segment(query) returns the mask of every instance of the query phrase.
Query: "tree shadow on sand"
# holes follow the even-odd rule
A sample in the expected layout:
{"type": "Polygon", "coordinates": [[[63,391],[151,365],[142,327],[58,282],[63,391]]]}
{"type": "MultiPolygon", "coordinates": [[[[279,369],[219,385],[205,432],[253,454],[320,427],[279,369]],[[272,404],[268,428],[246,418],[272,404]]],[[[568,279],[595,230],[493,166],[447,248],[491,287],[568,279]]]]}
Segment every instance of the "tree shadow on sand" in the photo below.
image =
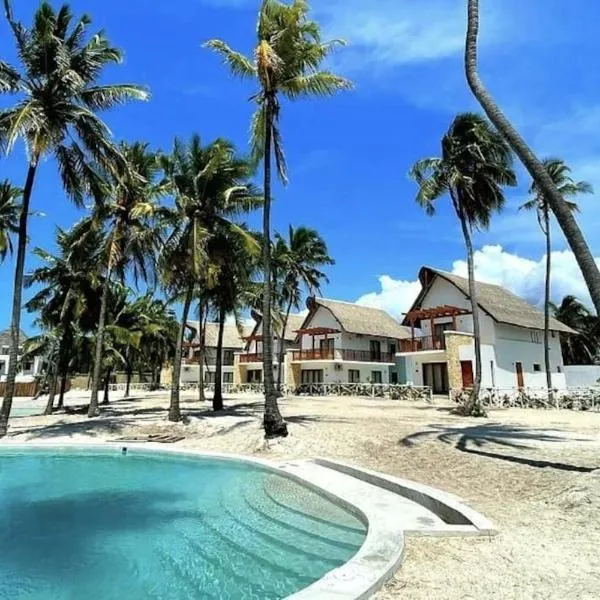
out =
{"type": "Polygon", "coordinates": [[[598,467],[591,467],[579,466],[566,463],[542,460],[510,454],[500,453],[481,449],[484,445],[491,444],[522,451],[532,449],[528,442],[557,443],[564,443],[570,441],[582,442],[588,440],[562,437],[553,430],[539,430],[507,425],[500,423],[490,423],[463,427],[459,427],[437,424],[429,425],[430,429],[412,434],[401,439],[399,443],[411,447],[422,441],[432,437],[443,443],[453,445],[458,451],[538,468],[550,468],[565,471],[588,473],[594,471],[598,467]]]}

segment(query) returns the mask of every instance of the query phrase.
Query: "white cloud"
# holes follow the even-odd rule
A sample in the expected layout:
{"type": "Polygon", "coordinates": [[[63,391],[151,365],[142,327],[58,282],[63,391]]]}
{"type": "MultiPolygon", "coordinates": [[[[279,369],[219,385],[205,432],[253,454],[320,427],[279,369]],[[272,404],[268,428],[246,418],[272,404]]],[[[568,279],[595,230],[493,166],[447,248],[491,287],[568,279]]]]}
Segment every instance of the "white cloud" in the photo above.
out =
{"type": "MultiPolygon", "coordinates": [[[[505,251],[500,245],[483,247],[475,253],[476,280],[503,286],[533,304],[539,305],[543,300],[543,295],[545,272],[545,255],[536,261],[505,251]]],[[[357,300],[359,304],[381,308],[398,318],[410,308],[421,288],[418,280],[396,280],[388,275],[382,275],[379,279],[381,290],[363,295],[357,300]]],[[[552,273],[552,299],[559,302],[566,294],[573,294],[591,307],[590,297],[574,257],[570,251],[558,251],[552,253],[553,268],[552,273]]],[[[466,277],[467,273],[466,260],[459,259],[453,262],[452,273],[466,277]]],[[[596,258],[597,262],[600,267],[600,258],[596,258]]]]}

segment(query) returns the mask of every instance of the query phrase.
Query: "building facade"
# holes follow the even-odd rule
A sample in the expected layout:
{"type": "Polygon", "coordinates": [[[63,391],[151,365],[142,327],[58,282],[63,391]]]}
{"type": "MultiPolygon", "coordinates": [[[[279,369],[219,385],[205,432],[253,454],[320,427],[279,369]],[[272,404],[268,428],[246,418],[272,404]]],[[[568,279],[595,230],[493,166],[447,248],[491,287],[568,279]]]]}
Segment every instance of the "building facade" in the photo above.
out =
{"type": "Polygon", "coordinates": [[[403,340],[408,339],[410,332],[384,311],[351,303],[319,298],[309,298],[307,305],[310,312],[297,331],[297,349],[286,352],[287,386],[297,389],[303,385],[326,383],[398,383],[398,373],[396,367],[396,355],[403,340]]]}
{"type": "MultiPolygon", "coordinates": [[[[424,267],[419,275],[423,289],[403,322],[411,331],[411,337],[402,343],[398,357],[398,367],[403,383],[430,386],[435,393],[446,393],[450,390],[465,389],[472,385],[475,371],[473,324],[467,279],[448,273],[424,267]]],[[[499,389],[546,388],[544,350],[544,314],[523,300],[499,286],[476,282],[480,321],[482,351],[482,387],[499,389]]],[[[551,322],[550,355],[553,387],[564,390],[566,383],[560,340],[560,334],[574,334],[572,330],[553,318],[551,322]]]]}
{"type": "MultiPolygon", "coordinates": [[[[219,327],[219,323],[207,322],[204,327],[204,350],[202,360],[202,365],[200,365],[200,325],[198,321],[187,321],[187,328],[191,339],[186,345],[186,353],[182,364],[181,383],[197,383],[199,379],[199,369],[203,368],[204,384],[213,384],[215,379],[219,327]]],[[[250,328],[244,327],[240,332],[235,324],[225,324],[223,335],[222,362],[222,383],[234,383],[234,366],[236,354],[242,351],[246,344],[244,337],[250,334],[250,328]]]]}
{"type": "MultiPolygon", "coordinates": [[[[34,381],[35,377],[41,373],[43,361],[41,357],[37,357],[22,363],[17,373],[16,381],[24,383],[34,381]]],[[[11,339],[10,336],[10,330],[5,330],[0,332],[0,382],[6,381],[10,360],[9,356],[11,339]]],[[[27,340],[27,336],[21,330],[20,337],[21,343],[27,340]]],[[[19,358],[22,353],[22,345],[19,349],[19,358]]]]}

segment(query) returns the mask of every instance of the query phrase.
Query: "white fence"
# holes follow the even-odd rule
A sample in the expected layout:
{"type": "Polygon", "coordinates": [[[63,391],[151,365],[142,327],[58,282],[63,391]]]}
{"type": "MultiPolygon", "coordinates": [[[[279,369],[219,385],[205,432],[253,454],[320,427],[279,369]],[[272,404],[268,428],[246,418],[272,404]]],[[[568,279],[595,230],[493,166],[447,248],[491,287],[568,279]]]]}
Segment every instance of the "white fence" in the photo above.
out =
{"type": "MultiPolygon", "coordinates": [[[[564,409],[577,410],[600,410],[600,387],[594,386],[592,387],[576,387],[563,390],[553,390],[549,392],[547,388],[538,388],[482,389],[480,393],[480,399],[483,406],[493,408],[508,408],[512,407],[521,408],[564,409]]],[[[471,392],[460,390],[453,390],[450,394],[451,399],[459,403],[465,400],[471,392]]]]}

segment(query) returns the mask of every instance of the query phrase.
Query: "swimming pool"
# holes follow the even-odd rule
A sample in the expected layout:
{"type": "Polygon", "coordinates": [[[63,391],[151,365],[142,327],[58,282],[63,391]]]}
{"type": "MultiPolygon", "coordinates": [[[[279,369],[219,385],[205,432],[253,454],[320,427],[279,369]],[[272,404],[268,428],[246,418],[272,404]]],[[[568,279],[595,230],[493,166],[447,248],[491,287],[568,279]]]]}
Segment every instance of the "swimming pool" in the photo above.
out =
{"type": "Polygon", "coordinates": [[[250,462],[137,451],[126,453],[85,450],[0,450],[0,600],[24,600],[111,599],[200,600],[276,600],[304,588],[353,557],[366,537],[366,526],[356,516],[311,489],[275,471],[250,462]]]}

